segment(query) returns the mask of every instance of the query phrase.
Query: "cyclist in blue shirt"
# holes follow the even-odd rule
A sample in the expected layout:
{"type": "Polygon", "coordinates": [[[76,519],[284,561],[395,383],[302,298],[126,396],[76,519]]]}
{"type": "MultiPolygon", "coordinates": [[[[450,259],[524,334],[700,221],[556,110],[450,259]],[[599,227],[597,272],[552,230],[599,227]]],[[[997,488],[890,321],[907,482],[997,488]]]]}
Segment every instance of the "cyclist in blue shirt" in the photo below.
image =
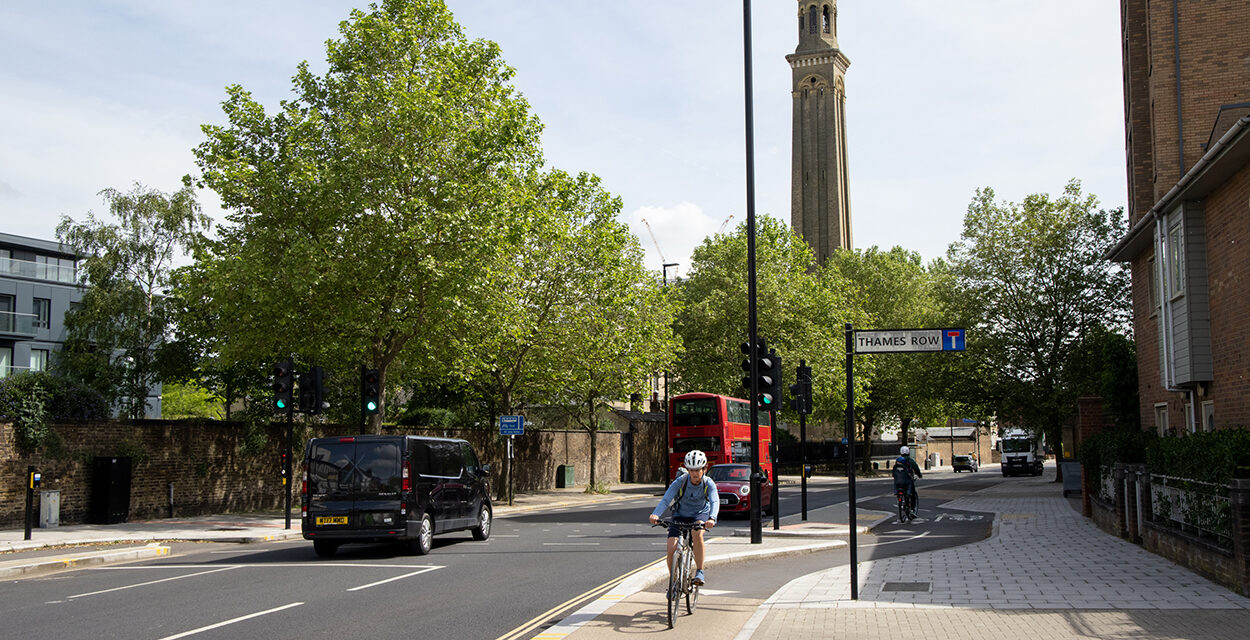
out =
{"type": "MultiPolygon", "coordinates": [[[[671,508],[674,523],[701,523],[709,529],[715,526],[719,510],[720,502],[715,482],[705,476],[707,461],[706,455],[701,450],[692,450],[685,455],[684,463],[687,473],[681,475],[670,485],[649,519],[652,524],[657,524],[663,513],[671,508]]],[[[696,567],[692,582],[698,585],[704,585],[703,563],[704,559],[703,530],[693,530],[692,535],[692,546],[696,567]]],[[[670,574],[672,569],[672,557],[677,546],[680,533],[676,525],[668,528],[667,559],[670,574]]]]}

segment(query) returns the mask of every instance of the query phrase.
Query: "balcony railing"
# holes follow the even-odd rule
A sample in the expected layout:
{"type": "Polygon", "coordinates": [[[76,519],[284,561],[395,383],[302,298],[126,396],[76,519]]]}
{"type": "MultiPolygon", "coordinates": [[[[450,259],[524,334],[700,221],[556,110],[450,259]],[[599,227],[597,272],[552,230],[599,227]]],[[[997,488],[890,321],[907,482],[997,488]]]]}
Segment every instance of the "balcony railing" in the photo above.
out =
{"type": "Polygon", "coordinates": [[[71,284],[77,283],[76,267],[74,267],[12,259],[0,258],[0,274],[7,274],[71,284]]]}
{"type": "Polygon", "coordinates": [[[36,316],[31,314],[12,312],[0,312],[0,334],[19,336],[32,337],[36,335],[36,330],[35,326],[36,316]]]}

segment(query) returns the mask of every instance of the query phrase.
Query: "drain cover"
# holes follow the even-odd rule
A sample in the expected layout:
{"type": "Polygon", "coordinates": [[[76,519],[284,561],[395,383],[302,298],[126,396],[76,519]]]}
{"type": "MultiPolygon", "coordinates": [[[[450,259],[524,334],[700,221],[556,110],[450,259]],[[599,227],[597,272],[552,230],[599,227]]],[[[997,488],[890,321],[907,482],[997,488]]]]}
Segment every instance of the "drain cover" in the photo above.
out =
{"type": "Polygon", "coordinates": [[[884,592],[930,592],[931,583],[927,582],[887,582],[883,584],[881,591],[884,592]]]}

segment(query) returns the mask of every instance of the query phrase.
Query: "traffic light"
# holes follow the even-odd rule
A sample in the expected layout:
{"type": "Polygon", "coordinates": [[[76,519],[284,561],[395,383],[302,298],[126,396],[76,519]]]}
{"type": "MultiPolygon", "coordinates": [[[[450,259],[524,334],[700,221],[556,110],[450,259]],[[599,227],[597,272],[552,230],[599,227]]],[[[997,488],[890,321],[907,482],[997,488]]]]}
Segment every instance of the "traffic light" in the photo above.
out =
{"type": "Polygon", "coordinates": [[[780,410],[783,396],[782,369],[781,357],[774,350],[770,350],[768,356],[761,361],[761,386],[760,407],[772,411],[780,410]],[[766,373],[763,368],[766,360],[769,367],[766,373]],[[763,387],[766,382],[767,388],[763,387]]]}
{"type": "Polygon", "coordinates": [[[321,413],[325,407],[323,403],[324,393],[324,372],[322,367],[316,366],[311,368],[310,373],[299,375],[299,411],[307,414],[314,415],[321,413]]]}
{"type": "Polygon", "coordinates": [[[298,401],[298,411],[305,413],[312,413],[315,399],[312,387],[311,374],[300,374],[298,377],[298,388],[299,392],[298,401]]]}
{"type": "MultiPolygon", "coordinates": [[[[780,358],[775,352],[768,349],[766,341],[762,338],[758,338],[756,351],[757,357],[758,387],[758,395],[755,399],[756,405],[760,408],[766,410],[778,410],[781,396],[781,369],[780,358]]],[[[745,389],[751,390],[751,374],[752,364],[750,359],[751,351],[749,343],[745,342],[740,345],[740,351],[749,357],[741,363],[741,367],[746,374],[742,379],[742,384],[745,389]]]]}
{"type": "Polygon", "coordinates": [[[293,369],[292,360],[288,359],[275,365],[273,369],[273,382],[272,387],[275,394],[274,401],[274,407],[281,411],[289,411],[292,405],[293,369]]]}
{"type": "Polygon", "coordinates": [[[362,369],[361,387],[362,397],[362,412],[366,415],[371,415],[379,413],[381,404],[380,391],[380,377],[378,369],[362,369]]]}
{"type": "Polygon", "coordinates": [[[790,405],[791,409],[798,413],[805,415],[810,415],[812,411],[812,391],[811,368],[802,363],[797,369],[797,380],[795,384],[790,386],[791,396],[791,401],[790,405]]]}

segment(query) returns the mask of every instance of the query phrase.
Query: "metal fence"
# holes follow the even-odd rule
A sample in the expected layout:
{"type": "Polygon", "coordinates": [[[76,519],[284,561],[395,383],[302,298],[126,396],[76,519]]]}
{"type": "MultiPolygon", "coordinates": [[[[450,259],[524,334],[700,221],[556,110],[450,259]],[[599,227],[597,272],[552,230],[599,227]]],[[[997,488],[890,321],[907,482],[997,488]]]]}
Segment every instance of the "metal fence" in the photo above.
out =
{"type": "Polygon", "coordinates": [[[1151,492],[1153,523],[1174,528],[1209,539],[1226,548],[1232,548],[1232,513],[1228,486],[1209,483],[1183,478],[1151,474],[1151,492]]]}

